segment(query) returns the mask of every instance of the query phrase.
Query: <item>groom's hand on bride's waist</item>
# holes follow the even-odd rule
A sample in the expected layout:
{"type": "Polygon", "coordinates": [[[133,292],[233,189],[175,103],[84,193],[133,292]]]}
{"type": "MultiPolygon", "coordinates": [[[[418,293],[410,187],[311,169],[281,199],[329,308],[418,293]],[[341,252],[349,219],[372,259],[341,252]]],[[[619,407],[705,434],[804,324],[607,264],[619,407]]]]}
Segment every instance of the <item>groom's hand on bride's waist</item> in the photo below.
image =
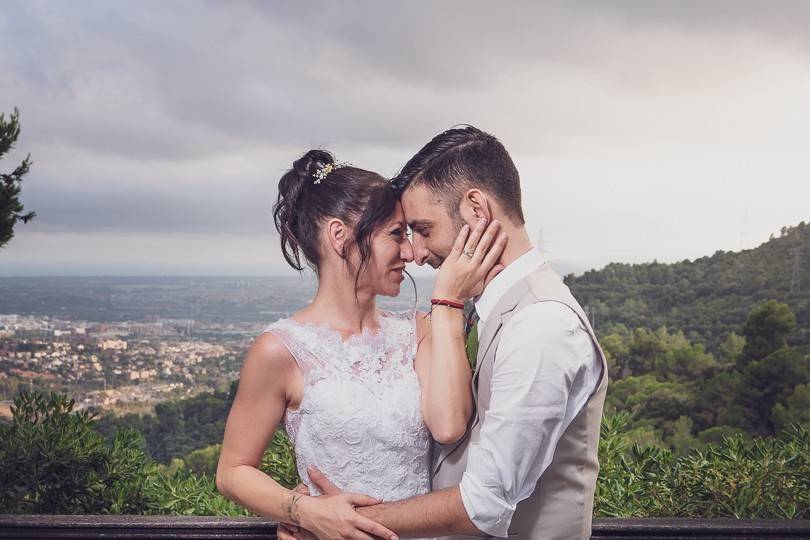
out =
{"type": "MultiPolygon", "coordinates": [[[[398,540],[393,532],[379,524],[350,510],[346,512],[340,509],[341,501],[329,501],[339,505],[333,509],[339,513],[333,516],[331,511],[326,514],[319,512],[320,516],[306,526],[312,526],[317,535],[303,527],[286,524],[279,524],[277,532],[279,540],[307,540],[347,538],[352,539],[369,540],[373,537],[380,537],[393,540],[398,540]]],[[[324,498],[320,500],[325,503],[334,497],[347,498],[353,508],[378,504],[381,500],[361,495],[345,494],[316,467],[310,466],[307,471],[311,483],[320,490],[324,498]]],[[[295,492],[309,495],[309,490],[302,484],[295,488],[295,492]]]]}
{"type": "Polygon", "coordinates": [[[325,495],[334,495],[341,494],[343,491],[332,482],[327,477],[322,471],[313,465],[307,467],[307,472],[311,482],[325,495]]]}

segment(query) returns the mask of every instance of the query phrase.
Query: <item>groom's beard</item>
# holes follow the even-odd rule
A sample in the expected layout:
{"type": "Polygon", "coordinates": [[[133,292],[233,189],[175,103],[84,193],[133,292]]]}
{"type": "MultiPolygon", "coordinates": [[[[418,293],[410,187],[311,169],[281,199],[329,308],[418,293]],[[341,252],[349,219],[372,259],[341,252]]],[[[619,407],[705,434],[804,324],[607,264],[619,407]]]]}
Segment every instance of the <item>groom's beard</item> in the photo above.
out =
{"type": "Polygon", "coordinates": [[[436,255],[431,255],[427,260],[427,262],[431,267],[438,270],[443,263],[445,259],[445,257],[440,257],[436,255]]]}
{"type": "MultiPolygon", "coordinates": [[[[454,223],[456,231],[454,232],[457,237],[464,225],[468,225],[462,220],[460,213],[458,211],[452,212],[452,210],[450,214],[454,223]]],[[[432,254],[428,257],[427,262],[428,264],[435,269],[439,268],[445,260],[446,256],[441,256],[432,254]]]]}

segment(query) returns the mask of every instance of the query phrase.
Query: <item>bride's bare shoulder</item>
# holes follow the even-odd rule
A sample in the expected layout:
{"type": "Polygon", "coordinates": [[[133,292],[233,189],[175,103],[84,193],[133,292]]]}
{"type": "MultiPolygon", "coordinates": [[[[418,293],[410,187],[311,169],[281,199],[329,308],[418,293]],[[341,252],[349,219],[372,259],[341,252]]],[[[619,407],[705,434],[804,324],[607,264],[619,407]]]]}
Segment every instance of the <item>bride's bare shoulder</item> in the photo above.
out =
{"type": "Polygon", "coordinates": [[[281,374],[287,373],[291,370],[296,368],[295,358],[279,336],[269,331],[265,331],[254,339],[243,363],[242,372],[248,371],[264,377],[277,377],[281,374]]]}

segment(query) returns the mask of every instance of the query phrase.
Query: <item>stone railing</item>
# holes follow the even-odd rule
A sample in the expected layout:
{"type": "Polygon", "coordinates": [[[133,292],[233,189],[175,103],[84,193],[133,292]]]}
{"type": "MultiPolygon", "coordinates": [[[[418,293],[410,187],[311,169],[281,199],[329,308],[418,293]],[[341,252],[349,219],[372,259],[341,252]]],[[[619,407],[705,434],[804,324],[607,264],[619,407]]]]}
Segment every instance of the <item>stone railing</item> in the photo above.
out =
{"type": "MultiPolygon", "coordinates": [[[[0,515],[0,538],[79,539],[183,539],[271,539],[276,537],[276,523],[262,518],[232,518],[185,516],[22,515],[7,515],[0,515]]],[[[684,519],[595,519],[592,539],[683,539],[741,540],[746,539],[810,539],[810,520],[779,521],[775,520],[684,519]]]]}

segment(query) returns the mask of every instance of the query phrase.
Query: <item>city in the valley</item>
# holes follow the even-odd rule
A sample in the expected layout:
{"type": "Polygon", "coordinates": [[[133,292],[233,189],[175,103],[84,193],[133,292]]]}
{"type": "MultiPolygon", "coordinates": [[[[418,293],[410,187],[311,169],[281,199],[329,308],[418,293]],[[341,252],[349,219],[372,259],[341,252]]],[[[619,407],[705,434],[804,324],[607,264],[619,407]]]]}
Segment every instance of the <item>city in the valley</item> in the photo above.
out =
{"type": "Polygon", "coordinates": [[[0,399],[8,400],[20,389],[29,388],[59,390],[75,397],[80,407],[102,407],[106,409],[133,410],[171,398],[186,396],[223,387],[237,377],[242,358],[251,341],[261,330],[263,324],[252,322],[213,323],[184,319],[159,319],[148,322],[98,322],[63,320],[48,316],[0,314],[0,399]]]}

